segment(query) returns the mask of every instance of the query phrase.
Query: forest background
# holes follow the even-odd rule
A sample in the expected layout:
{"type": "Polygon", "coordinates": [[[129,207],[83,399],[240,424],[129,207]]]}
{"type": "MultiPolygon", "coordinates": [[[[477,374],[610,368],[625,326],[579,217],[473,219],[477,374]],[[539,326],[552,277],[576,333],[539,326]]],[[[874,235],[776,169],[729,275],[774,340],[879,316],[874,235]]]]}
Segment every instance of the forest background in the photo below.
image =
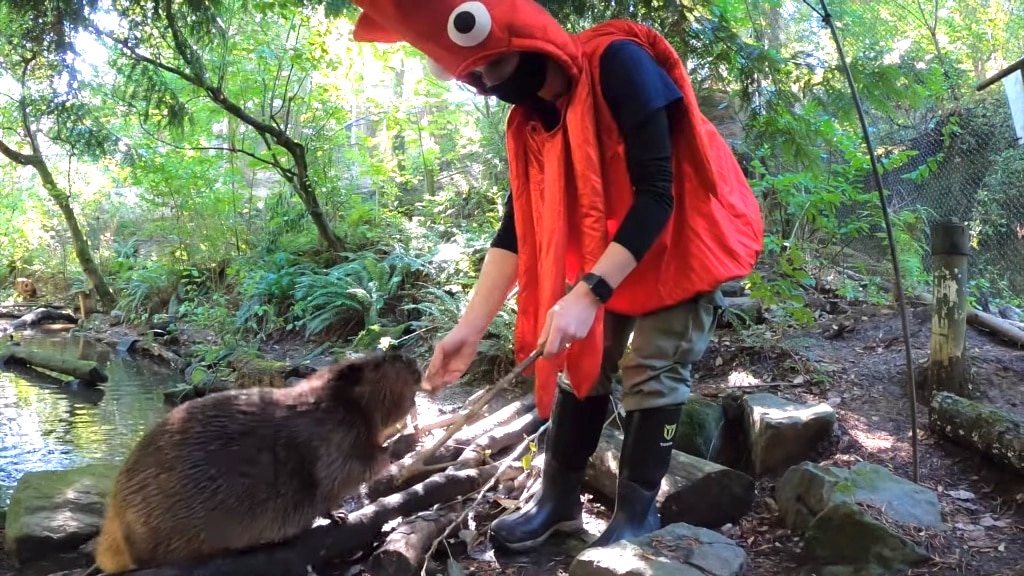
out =
{"type": "MultiPolygon", "coordinates": [[[[498,221],[508,186],[504,136],[505,105],[429,76],[422,55],[406,45],[359,44],[350,39],[356,9],[341,0],[3,0],[0,17],[0,297],[11,296],[15,277],[30,277],[51,302],[88,288],[102,311],[118,310],[131,323],[171,322],[213,335],[198,348],[212,360],[226,348],[245,355],[270,341],[302,339],[311,354],[374,347],[383,338],[415,334],[422,353],[457,321],[498,221]]],[[[851,95],[828,29],[810,5],[784,0],[642,1],[605,3],[554,0],[543,3],[573,32],[613,16],[649,24],[668,38],[688,65],[703,110],[732,144],[762,204],[766,228],[765,249],[757,270],[744,281],[773,317],[770,330],[751,327],[746,338],[775,338],[783,328],[814,322],[804,293],[831,270],[855,271],[835,279],[838,294],[871,302],[892,300],[882,288],[892,277],[879,205],[851,95]]],[[[974,85],[1023,55],[1024,3],[1020,0],[837,0],[830,4],[879,153],[907,291],[929,284],[928,230],[937,218],[955,217],[969,225],[975,244],[970,293],[976,306],[1019,305],[1023,293],[1024,152],[1002,84],[977,92],[974,85]]],[[[481,368],[496,373],[510,367],[514,292],[484,341],[481,368]]]]}

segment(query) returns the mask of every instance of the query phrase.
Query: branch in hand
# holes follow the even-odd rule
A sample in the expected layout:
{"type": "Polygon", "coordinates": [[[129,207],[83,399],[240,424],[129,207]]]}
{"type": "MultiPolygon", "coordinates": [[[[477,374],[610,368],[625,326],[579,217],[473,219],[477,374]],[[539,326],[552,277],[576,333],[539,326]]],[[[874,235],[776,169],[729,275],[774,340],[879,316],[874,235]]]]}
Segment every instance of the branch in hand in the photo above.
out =
{"type": "Polygon", "coordinates": [[[507,388],[530,366],[542,355],[542,348],[540,347],[509,373],[477,399],[469,409],[449,428],[444,436],[423,452],[403,470],[399,478],[403,481],[415,475],[423,473],[426,468],[425,463],[435,456],[439,449],[470,421],[475,415],[479,414],[497,393],[507,388]]]}

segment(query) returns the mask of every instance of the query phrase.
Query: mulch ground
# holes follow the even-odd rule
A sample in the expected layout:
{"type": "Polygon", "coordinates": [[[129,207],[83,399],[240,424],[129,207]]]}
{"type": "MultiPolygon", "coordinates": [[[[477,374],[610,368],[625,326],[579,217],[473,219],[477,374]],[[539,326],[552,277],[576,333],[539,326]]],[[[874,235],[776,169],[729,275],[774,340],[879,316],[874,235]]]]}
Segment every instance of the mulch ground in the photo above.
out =
{"type": "MultiPolygon", "coordinates": [[[[841,437],[828,458],[813,460],[828,465],[849,467],[861,460],[884,466],[903,478],[912,479],[913,462],[909,402],[904,375],[905,355],[900,317],[894,308],[863,306],[823,321],[815,328],[784,333],[741,337],[731,331],[719,331],[697,372],[695,392],[713,395],[747,381],[777,384],[757,389],[799,402],[827,402],[836,409],[841,437]],[[839,322],[850,328],[837,338],[830,338],[839,322]]],[[[928,406],[918,404],[919,483],[938,492],[944,518],[950,529],[940,536],[924,535],[918,541],[936,560],[908,574],[991,576],[1024,576],[1024,478],[1004,470],[982,456],[934,437],[928,430],[928,406]]],[[[749,576],[794,576],[799,573],[801,542],[782,525],[773,496],[778,475],[759,479],[754,509],[737,525],[720,530],[747,551],[749,576]]],[[[1011,412],[1024,414],[1024,351],[970,327],[968,341],[973,369],[988,403],[1011,412]]],[[[462,562],[465,573],[510,576],[566,575],[570,563],[583,544],[578,538],[549,545],[533,554],[494,559],[493,550],[476,551],[476,559],[462,562]]],[[[910,311],[911,348],[916,364],[927,360],[930,334],[929,308],[910,311]]],[[[611,513],[599,504],[587,504],[588,532],[596,536],[611,513]]]]}
{"type": "MultiPolygon", "coordinates": [[[[847,467],[864,460],[888,467],[899,476],[912,479],[910,404],[905,388],[903,339],[899,317],[892,308],[858,307],[840,317],[832,316],[813,329],[743,338],[730,331],[720,331],[697,372],[697,393],[711,393],[738,381],[755,379],[763,383],[785,383],[762,390],[801,402],[828,402],[837,410],[841,434],[835,450],[823,463],[847,467]],[[833,340],[824,337],[837,322],[844,322],[853,328],[833,340]]],[[[918,405],[920,483],[938,492],[949,531],[922,542],[936,560],[911,574],[990,576],[1024,576],[1024,483],[1019,475],[1010,474],[981,456],[934,437],[927,429],[928,407],[918,405]]],[[[754,510],[737,525],[721,530],[748,551],[750,576],[795,576],[798,572],[801,543],[782,526],[773,497],[776,477],[759,479],[754,510]]],[[[971,328],[968,337],[974,371],[989,403],[1012,412],[1024,412],[1024,351],[971,328]]],[[[464,574],[529,576],[562,575],[584,544],[582,539],[554,542],[531,554],[497,557],[486,543],[458,555],[464,574]]],[[[926,360],[930,322],[927,308],[913,311],[910,322],[914,362],[926,360]]],[[[597,535],[610,514],[606,507],[589,502],[585,508],[588,531],[597,535]]],[[[0,554],[0,576],[48,574],[42,568],[18,572],[0,554]]]]}

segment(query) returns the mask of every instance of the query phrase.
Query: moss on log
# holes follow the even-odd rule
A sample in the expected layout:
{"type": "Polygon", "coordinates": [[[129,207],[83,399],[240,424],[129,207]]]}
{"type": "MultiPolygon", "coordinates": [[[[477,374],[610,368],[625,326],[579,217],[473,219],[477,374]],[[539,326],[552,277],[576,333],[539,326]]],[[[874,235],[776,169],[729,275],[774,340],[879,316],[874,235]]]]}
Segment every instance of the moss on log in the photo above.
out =
{"type": "Polygon", "coordinates": [[[1024,419],[980,402],[963,398],[946,392],[938,392],[933,396],[931,404],[930,426],[933,431],[962,446],[977,450],[999,463],[1024,474],[1024,419]]]}

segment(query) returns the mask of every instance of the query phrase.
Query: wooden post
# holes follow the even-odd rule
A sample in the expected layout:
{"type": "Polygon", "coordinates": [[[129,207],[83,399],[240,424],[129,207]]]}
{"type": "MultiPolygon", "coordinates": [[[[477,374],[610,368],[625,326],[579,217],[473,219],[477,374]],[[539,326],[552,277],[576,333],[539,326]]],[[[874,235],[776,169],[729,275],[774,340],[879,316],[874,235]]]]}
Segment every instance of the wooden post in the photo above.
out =
{"type": "Polygon", "coordinates": [[[81,321],[83,321],[88,317],[89,311],[87,308],[87,291],[81,290],[77,292],[79,304],[81,321]]]}
{"type": "Polygon", "coordinates": [[[929,401],[933,392],[943,391],[967,398],[972,396],[966,345],[966,325],[968,305],[966,289],[970,241],[969,233],[964,225],[952,219],[945,219],[933,225],[931,232],[931,258],[933,270],[933,300],[929,364],[925,401],[929,401]]]}

